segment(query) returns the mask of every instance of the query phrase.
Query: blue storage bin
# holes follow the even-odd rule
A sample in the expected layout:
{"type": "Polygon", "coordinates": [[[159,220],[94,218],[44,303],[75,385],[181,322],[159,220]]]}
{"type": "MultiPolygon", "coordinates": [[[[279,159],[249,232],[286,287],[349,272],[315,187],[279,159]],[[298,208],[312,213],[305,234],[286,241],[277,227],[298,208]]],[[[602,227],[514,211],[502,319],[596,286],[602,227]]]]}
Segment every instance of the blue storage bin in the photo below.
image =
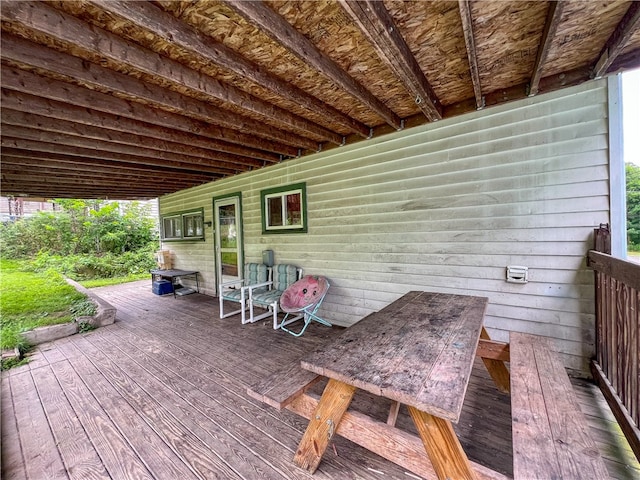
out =
{"type": "Polygon", "coordinates": [[[156,280],[158,281],[153,281],[152,286],[152,290],[154,294],[158,295],[162,295],[169,294],[173,293],[173,286],[171,282],[166,280],[156,280]]]}

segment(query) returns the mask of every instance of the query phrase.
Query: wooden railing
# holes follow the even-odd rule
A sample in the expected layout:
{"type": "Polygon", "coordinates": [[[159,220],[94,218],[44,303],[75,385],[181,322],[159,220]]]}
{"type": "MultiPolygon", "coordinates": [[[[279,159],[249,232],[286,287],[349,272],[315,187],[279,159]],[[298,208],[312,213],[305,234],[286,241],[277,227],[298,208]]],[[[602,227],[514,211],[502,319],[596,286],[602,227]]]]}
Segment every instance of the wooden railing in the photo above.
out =
{"type": "MultiPolygon", "coordinates": [[[[629,442],[636,456],[640,459],[640,269],[640,265],[613,257],[609,254],[591,250],[588,254],[589,266],[595,270],[596,305],[596,357],[592,363],[592,372],[629,442]]],[[[598,232],[596,238],[596,247],[606,249],[607,241],[598,240],[598,232]]]]}

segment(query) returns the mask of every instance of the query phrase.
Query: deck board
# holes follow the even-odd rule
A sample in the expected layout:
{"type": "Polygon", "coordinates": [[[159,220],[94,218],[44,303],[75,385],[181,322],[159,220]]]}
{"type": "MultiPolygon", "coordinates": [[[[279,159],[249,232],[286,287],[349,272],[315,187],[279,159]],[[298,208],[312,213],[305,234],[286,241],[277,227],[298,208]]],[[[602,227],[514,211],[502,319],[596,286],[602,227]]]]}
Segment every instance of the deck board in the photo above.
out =
{"type": "MultiPolygon", "coordinates": [[[[410,479],[403,469],[340,437],[335,437],[314,476],[294,465],[293,456],[308,422],[287,410],[281,412],[246,395],[246,387],[340,334],[341,330],[312,323],[303,337],[297,338],[273,330],[269,321],[241,326],[239,316],[219,320],[217,299],[197,294],[177,298],[152,295],[149,281],[95,289],[118,309],[116,324],[40,346],[33,354],[31,363],[2,373],[2,479],[37,478],[119,478],[194,479],[202,478],[243,479],[410,479]]],[[[476,360],[459,423],[454,426],[470,459],[507,475],[512,475],[511,429],[509,397],[497,391],[481,362],[476,360]]],[[[640,469],[597,387],[587,381],[573,379],[577,395],[613,479],[640,478],[640,469]]],[[[390,403],[365,392],[357,392],[351,407],[386,422],[390,403]]],[[[401,428],[416,432],[404,405],[396,423],[401,428]]],[[[311,389],[321,393],[323,381],[311,389]]]]}

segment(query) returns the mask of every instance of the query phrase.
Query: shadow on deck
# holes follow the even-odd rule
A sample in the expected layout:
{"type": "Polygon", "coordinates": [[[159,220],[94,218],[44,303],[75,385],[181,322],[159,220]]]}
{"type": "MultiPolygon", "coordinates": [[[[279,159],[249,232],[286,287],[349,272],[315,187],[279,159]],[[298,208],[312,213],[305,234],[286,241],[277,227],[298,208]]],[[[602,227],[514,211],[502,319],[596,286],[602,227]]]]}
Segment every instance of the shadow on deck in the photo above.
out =
{"type": "MultiPolygon", "coordinates": [[[[289,411],[279,412],[248,397],[245,388],[284,363],[288,363],[338,335],[342,329],[328,328],[313,322],[303,337],[297,339],[273,329],[268,321],[242,326],[236,316],[220,321],[216,299],[196,294],[178,298],[153,296],[149,282],[145,281],[94,290],[118,309],[116,324],[40,346],[28,365],[2,373],[2,478],[63,479],[67,478],[246,479],[409,479],[418,477],[338,436],[334,439],[314,476],[294,465],[292,459],[307,422],[289,411]]],[[[462,416],[456,428],[470,459],[508,475],[512,474],[510,399],[496,390],[481,362],[476,362],[462,416]]],[[[612,478],[627,479],[640,478],[640,468],[597,387],[577,378],[573,383],[612,478]]],[[[389,408],[381,399],[359,392],[352,407],[385,420],[389,408]]],[[[403,409],[397,425],[410,430],[414,427],[403,409]]]]}

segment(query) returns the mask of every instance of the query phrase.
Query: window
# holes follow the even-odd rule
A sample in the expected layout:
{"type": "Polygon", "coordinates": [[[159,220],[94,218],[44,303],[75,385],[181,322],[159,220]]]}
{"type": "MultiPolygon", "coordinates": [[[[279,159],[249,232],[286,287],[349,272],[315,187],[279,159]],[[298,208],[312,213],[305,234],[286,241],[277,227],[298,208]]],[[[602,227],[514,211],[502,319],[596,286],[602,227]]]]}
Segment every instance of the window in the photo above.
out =
{"type": "Polygon", "coordinates": [[[203,210],[200,209],[196,211],[192,211],[176,214],[167,215],[162,217],[162,240],[167,241],[192,240],[204,240],[204,231],[203,210]]]}
{"type": "Polygon", "coordinates": [[[274,233],[307,233],[306,212],[306,183],[301,183],[261,191],[262,228],[263,234],[274,233]]]}

